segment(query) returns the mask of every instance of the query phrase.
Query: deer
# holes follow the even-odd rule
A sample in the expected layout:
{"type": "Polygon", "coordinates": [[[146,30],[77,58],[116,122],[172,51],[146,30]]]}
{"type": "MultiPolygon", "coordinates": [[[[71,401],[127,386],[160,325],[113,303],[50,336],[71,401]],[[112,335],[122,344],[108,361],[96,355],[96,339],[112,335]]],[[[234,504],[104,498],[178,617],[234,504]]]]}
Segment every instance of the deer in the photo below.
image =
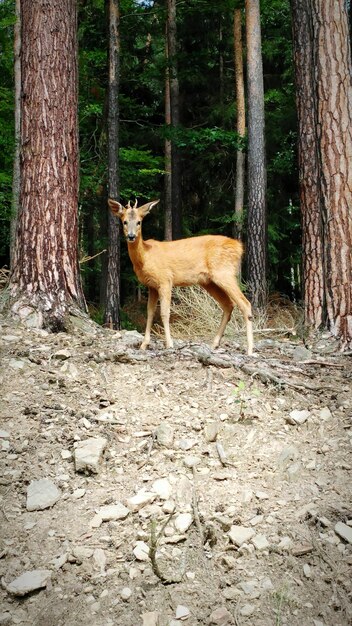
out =
{"type": "Polygon", "coordinates": [[[173,348],[173,342],[170,332],[170,309],[172,290],[174,286],[184,286],[199,285],[207,291],[219,305],[223,312],[219,328],[212,344],[212,349],[218,348],[235,305],[240,309],[246,325],[247,347],[248,356],[253,354],[253,337],[251,305],[240,289],[237,278],[243,253],[243,244],[238,240],[220,235],[209,235],[197,236],[171,241],[143,240],[142,231],[142,222],[145,217],[160,200],[152,200],[138,207],[138,200],[131,206],[130,200],[125,207],[116,200],[108,198],[108,204],[113,214],[118,217],[121,221],[130,259],[139,282],[148,288],[147,319],[144,337],[140,349],[146,350],[150,343],[151,330],[158,301],[160,299],[160,313],[164,329],[166,348],[173,348]]]}

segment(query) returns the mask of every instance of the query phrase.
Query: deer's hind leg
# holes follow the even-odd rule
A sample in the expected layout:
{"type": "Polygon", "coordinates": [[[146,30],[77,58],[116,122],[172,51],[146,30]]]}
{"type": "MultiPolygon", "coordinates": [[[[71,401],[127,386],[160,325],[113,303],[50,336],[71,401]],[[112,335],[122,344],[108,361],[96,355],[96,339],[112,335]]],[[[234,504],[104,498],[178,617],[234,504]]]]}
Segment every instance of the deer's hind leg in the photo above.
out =
{"type": "Polygon", "coordinates": [[[253,355],[253,338],[252,315],[252,309],[250,303],[241,291],[237,283],[235,278],[231,278],[225,279],[220,275],[214,279],[216,286],[223,290],[233,306],[237,305],[241,312],[244,318],[246,326],[247,346],[247,351],[248,355],[253,355]]]}
{"type": "Polygon", "coordinates": [[[212,343],[212,347],[213,349],[217,348],[220,344],[222,338],[226,327],[231,317],[232,312],[234,307],[230,299],[224,290],[213,282],[206,285],[202,285],[207,292],[217,301],[223,312],[221,322],[217,333],[212,343]]]}
{"type": "Polygon", "coordinates": [[[153,288],[149,288],[148,294],[147,315],[147,320],[144,338],[142,343],[140,347],[144,351],[150,343],[150,335],[154,317],[155,311],[157,306],[158,298],[158,294],[157,290],[153,288]]]}

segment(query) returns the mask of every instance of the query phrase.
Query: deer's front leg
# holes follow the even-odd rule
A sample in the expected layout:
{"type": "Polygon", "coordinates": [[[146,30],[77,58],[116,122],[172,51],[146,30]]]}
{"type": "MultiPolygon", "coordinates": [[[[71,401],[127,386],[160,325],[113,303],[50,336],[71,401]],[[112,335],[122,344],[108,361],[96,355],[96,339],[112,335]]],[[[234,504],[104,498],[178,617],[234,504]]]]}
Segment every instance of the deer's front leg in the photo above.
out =
{"type": "Polygon", "coordinates": [[[158,294],[157,290],[153,288],[149,288],[148,294],[147,315],[147,322],[146,326],[144,339],[139,349],[145,350],[150,342],[150,335],[154,317],[155,311],[157,306],[158,298],[158,294]]]}
{"type": "Polygon", "coordinates": [[[171,337],[170,331],[170,327],[169,323],[170,315],[171,295],[172,289],[171,285],[167,284],[162,286],[159,290],[160,304],[160,313],[164,328],[166,348],[173,348],[173,341],[171,337]]]}

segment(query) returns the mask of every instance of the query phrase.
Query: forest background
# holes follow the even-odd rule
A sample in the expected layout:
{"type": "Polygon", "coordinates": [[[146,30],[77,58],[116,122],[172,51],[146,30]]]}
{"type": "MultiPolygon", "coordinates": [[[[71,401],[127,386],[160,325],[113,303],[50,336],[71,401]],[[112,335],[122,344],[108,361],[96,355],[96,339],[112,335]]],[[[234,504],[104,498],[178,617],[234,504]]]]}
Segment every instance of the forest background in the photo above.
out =
{"type": "MultiPolygon", "coordinates": [[[[177,61],[180,101],[180,122],[175,129],[165,122],[165,74],[168,62],[165,52],[165,25],[167,21],[167,6],[164,2],[143,3],[123,0],[120,4],[119,35],[120,41],[119,104],[119,196],[123,202],[136,198],[141,202],[158,197],[163,198],[160,207],[145,223],[145,237],[164,238],[164,216],[165,142],[170,138],[179,153],[181,174],[178,192],[182,199],[182,235],[217,233],[232,235],[237,231],[234,204],[236,181],[236,152],[246,147],[246,142],[236,134],[236,116],[233,15],[241,3],[226,0],[215,4],[200,0],[177,3],[177,61]]],[[[302,295],[301,262],[301,236],[297,155],[297,126],[291,28],[291,8],[288,0],[262,0],[261,5],[262,48],[264,87],[267,184],[267,211],[268,289],[298,301],[302,295]]],[[[79,110],[80,158],[79,246],[85,298],[98,320],[104,307],[107,261],[108,214],[107,210],[108,168],[108,12],[105,0],[91,0],[79,2],[79,110]]],[[[9,264],[14,141],[13,32],[15,22],[13,1],[6,0],[0,4],[1,67],[2,75],[0,122],[0,193],[1,205],[0,266],[9,264]]],[[[121,249],[121,304],[140,293],[124,245],[121,249]]],[[[246,203],[242,234],[246,242],[246,203]]]]}

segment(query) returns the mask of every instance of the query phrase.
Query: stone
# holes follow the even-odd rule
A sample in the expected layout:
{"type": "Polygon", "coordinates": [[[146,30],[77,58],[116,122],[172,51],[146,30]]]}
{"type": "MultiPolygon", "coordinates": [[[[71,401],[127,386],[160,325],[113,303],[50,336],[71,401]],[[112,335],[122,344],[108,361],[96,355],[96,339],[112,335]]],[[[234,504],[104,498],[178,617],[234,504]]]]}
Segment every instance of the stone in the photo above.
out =
{"type": "Polygon", "coordinates": [[[105,552],[102,548],[96,548],[93,553],[93,559],[96,564],[100,569],[100,571],[101,575],[105,575],[105,569],[107,560],[105,552]]]}
{"type": "Polygon", "coordinates": [[[310,415],[310,412],[307,410],[294,410],[290,412],[289,416],[286,416],[286,420],[289,424],[294,425],[301,425],[305,423],[310,415]]]}
{"type": "Polygon", "coordinates": [[[52,358],[63,361],[71,357],[72,356],[70,351],[66,349],[61,349],[54,353],[52,358]]]}
{"type": "Polygon", "coordinates": [[[338,535],[350,544],[352,544],[352,527],[342,522],[339,522],[335,525],[334,529],[336,534],[338,535]]]}
{"type": "Polygon", "coordinates": [[[183,533],[184,533],[189,529],[193,522],[193,516],[189,513],[181,513],[175,518],[174,523],[175,528],[178,532],[183,533]]]}
{"type": "Polygon", "coordinates": [[[209,443],[216,441],[216,439],[218,435],[219,430],[219,426],[217,422],[209,422],[205,424],[204,429],[204,434],[205,440],[209,443]]]}
{"type": "Polygon", "coordinates": [[[107,444],[107,439],[102,437],[92,438],[79,442],[75,450],[75,468],[77,472],[98,473],[102,456],[107,444]]]}
{"type": "Polygon", "coordinates": [[[0,429],[0,439],[6,439],[10,438],[10,434],[7,431],[3,430],[0,429]]]}
{"type": "Polygon", "coordinates": [[[228,534],[230,539],[232,543],[239,547],[244,543],[249,541],[255,534],[255,531],[251,528],[246,527],[239,525],[232,525],[230,530],[228,534]]]}
{"type": "Polygon", "coordinates": [[[138,511],[146,505],[154,501],[156,497],[156,493],[140,490],[136,495],[131,497],[127,499],[127,505],[130,511],[134,512],[138,511]]]}
{"type": "Polygon", "coordinates": [[[131,598],[132,594],[132,590],[128,587],[124,587],[120,592],[120,598],[121,596],[122,600],[127,601],[131,598]]]}
{"type": "Polygon", "coordinates": [[[226,607],[222,606],[218,607],[220,608],[215,609],[211,614],[209,618],[209,625],[212,626],[226,626],[226,624],[231,624],[232,620],[232,616],[230,612],[228,611],[226,607]]]}
{"type": "Polygon", "coordinates": [[[285,550],[285,551],[289,550],[292,546],[292,539],[288,536],[283,536],[278,545],[278,548],[281,550],[285,550]]]}
{"type": "Polygon", "coordinates": [[[141,541],[137,541],[135,546],[133,550],[134,555],[138,561],[147,561],[149,558],[149,547],[145,542],[141,541]]]}
{"type": "Polygon", "coordinates": [[[306,578],[311,578],[312,576],[312,572],[310,566],[308,564],[304,564],[303,567],[303,572],[306,578]]]}
{"type": "Polygon", "coordinates": [[[195,440],[187,439],[181,439],[178,443],[179,450],[180,449],[186,451],[190,450],[191,448],[195,446],[197,442],[195,440]]]}
{"type": "Polygon", "coordinates": [[[291,462],[295,462],[299,457],[299,452],[298,450],[295,446],[291,445],[289,446],[285,446],[281,452],[278,461],[279,465],[284,467],[290,463],[291,462]]]}
{"type": "Polygon", "coordinates": [[[86,489],[82,488],[80,488],[73,491],[72,496],[74,499],[78,499],[82,498],[85,494],[86,493],[86,489]]]}
{"type": "Polygon", "coordinates": [[[147,612],[142,614],[142,626],[159,626],[159,613],[156,611],[150,611],[152,612],[147,612]]]}
{"type": "Polygon", "coordinates": [[[162,479],[158,479],[153,483],[152,487],[152,491],[156,493],[162,500],[167,500],[169,499],[172,492],[172,488],[170,482],[165,478],[160,478],[162,479]]]}
{"type": "Polygon", "coordinates": [[[6,611],[0,613],[0,624],[1,626],[9,624],[12,622],[12,617],[10,612],[6,611]]]}
{"type": "Polygon", "coordinates": [[[51,570],[34,570],[25,572],[8,584],[3,583],[6,590],[9,593],[16,596],[24,596],[36,590],[47,587],[46,586],[51,582],[51,570]]]}
{"type": "Polygon", "coordinates": [[[253,497],[253,491],[249,489],[244,489],[246,490],[243,490],[240,497],[242,503],[250,503],[253,497]]]}
{"type": "Polygon", "coordinates": [[[257,550],[262,551],[260,550],[265,550],[270,546],[269,542],[265,536],[266,535],[255,535],[251,540],[252,543],[256,549],[257,550]]]}
{"type": "Polygon", "coordinates": [[[176,485],[176,500],[178,504],[181,509],[186,510],[192,508],[192,499],[193,489],[191,481],[185,476],[181,476],[176,485]]]}
{"type": "Polygon", "coordinates": [[[121,503],[118,503],[113,505],[107,505],[100,507],[96,514],[104,521],[110,521],[114,520],[115,521],[120,519],[124,519],[130,514],[130,510],[121,503]]]}
{"type": "Polygon", "coordinates": [[[190,616],[190,612],[189,608],[183,605],[178,605],[176,608],[175,615],[176,619],[180,620],[184,620],[188,618],[190,616]]]}
{"type": "Polygon", "coordinates": [[[239,614],[243,616],[249,616],[253,614],[256,608],[254,605],[250,604],[246,604],[242,606],[239,611],[239,614]]]}
{"type": "Polygon", "coordinates": [[[329,408],[327,407],[322,407],[319,412],[319,416],[322,420],[326,421],[332,418],[332,414],[329,408]]]}
{"type": "Polygon", "coordinates": [[[68,450],[62,450],[61,452],[61,456],[63,460],[67,460],[72,458],[72,453],[68,450]]]}
{"type": "Polygon", "coordinates": [[[80,562],[81,562],[85,559],[93,557],[94,549],[86,546],[74,546],[72,549],[72,553],[75,558],[80,562]]]}
{"type": "Polygon", "coordinates": [[[186,456],[185,456],[183,461],[185,466],[189,468],[191,468],[195,467],[201,463],[201,459],[200,458],[193,455],[188,455],[186,456]]]}
{"type": "Polygon", "coordinates": [[[35,480],[30,483],[27,490],[27,500],[26,507],[28,511],[43,510],[52,506],[61,498],[61,492],[51,480],[45,478],[43,479],[35,480]]]}
{"type": "Polygon", "coordinates": [[[302,361],[310,360],[312,357],[312,352],[304,347],[305,346],[298,346],[293,350],[292,354],[293,360],[297,362],[302,361]]]}
{"type": "Polygon", "coordinates": [[[172,428],[169,424],[165,423],[162,423],[157,427],[155,432],[156,434],[156,438],[159,445],[166,447],[171,447],[173,443],[174,436],[174,432],[172,428]]]}

